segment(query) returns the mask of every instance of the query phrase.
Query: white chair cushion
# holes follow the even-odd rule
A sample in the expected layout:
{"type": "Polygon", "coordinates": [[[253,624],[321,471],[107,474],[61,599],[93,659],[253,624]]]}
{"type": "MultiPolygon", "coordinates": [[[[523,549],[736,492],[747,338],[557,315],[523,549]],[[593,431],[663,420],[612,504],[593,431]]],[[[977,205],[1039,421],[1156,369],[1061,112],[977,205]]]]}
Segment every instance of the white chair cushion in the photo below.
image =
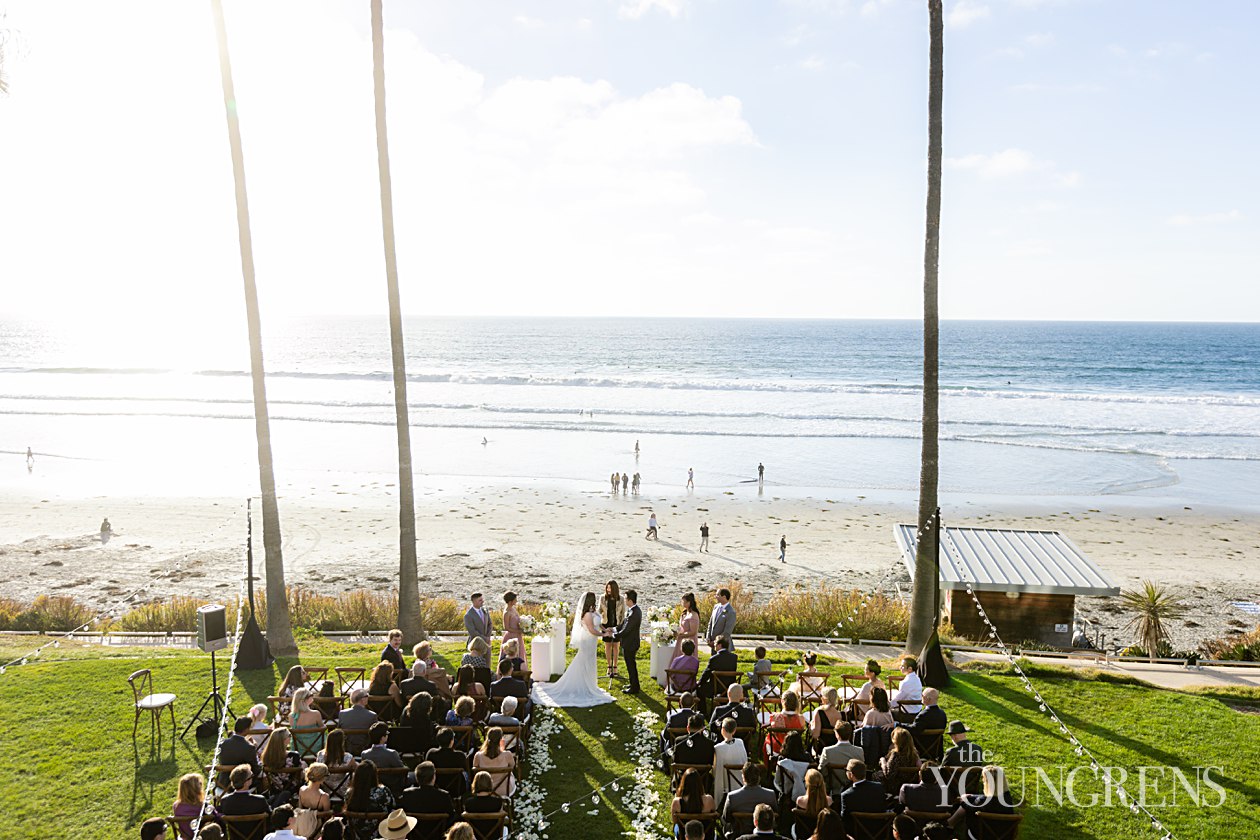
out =
{"type": "Polygon", "coordinates": [[[168,693],[147,695],[135,704],[138,709],[153,709],[162,708],[172,703],[176,700],[176,695],[168,693]]]}

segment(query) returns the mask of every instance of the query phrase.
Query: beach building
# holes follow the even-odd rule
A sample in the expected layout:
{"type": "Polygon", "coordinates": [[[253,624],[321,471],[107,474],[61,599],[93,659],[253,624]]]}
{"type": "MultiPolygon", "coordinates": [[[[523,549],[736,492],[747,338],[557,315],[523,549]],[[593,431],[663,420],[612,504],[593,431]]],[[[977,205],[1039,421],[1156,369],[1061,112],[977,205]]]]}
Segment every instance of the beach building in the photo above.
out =
{"type": "MultiPolygon", "coordinates": [[[[959,634],[969,638],[987,640],[990,634],[965,587],[969,580],[984,609],[1007,643],[1034,641],[1065,648],[1070,647],[1077,596],[1119,595],[1120,587],[1059,531],[958,527],[946,526],[941,533],[940,560],[940,586],[943,599],[943,619],[950,621],[959,634]]],[[[915,572],[916,525],[898,524],[894,526],[895,540],[913,580],[915,572]]]]}

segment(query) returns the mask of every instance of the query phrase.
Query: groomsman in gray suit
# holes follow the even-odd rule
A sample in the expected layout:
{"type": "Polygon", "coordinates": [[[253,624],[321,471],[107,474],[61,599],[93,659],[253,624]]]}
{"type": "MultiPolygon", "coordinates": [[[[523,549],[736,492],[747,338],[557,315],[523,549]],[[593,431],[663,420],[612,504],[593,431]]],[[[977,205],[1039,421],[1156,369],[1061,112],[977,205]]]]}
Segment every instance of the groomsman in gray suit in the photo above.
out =
{"type": "Polygon", "coordinates": [[[725,637],[729,645],[728,649],[733,650],[734,646],[733,634],[736,622],[736,612],[730,601],[730,591],[724,587],[716,592],[716,603],[711,614],[705,637],[709,644],[712,652],[716,652],[716,638],[725,637]]]}
{"type": "Polygon", "coordinates": [[[464,616],[464,625],[468,634],[467,643],[471,644],[474,638],[479,637],[489,644],[493,634],[493,623],[489,610],[484,607],[483,594],[478,592],[471,595],[471,606],[464,616]]]}

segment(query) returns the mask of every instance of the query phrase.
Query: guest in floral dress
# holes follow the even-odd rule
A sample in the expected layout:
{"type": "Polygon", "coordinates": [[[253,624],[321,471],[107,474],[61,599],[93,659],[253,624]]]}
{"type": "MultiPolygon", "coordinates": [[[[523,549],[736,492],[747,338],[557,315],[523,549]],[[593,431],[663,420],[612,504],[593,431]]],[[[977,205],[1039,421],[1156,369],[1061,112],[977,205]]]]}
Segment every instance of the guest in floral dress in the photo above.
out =
{"type": "Polygon", "coordinates": [[[521,669],[527,667],[528,656],[525,647],[524,635],[521,628],[520,617],[516,607],[517,594],[508,590],[503,596],[505,607],[503,614],[503,622],[504,632],[501,645],[505,645],[509,640],[516,639],[518,655],[525,663],[521,669]]]}
{"type": "Polygon", "coordinates": [[[292,770],[305,768],[298,753],[290,749],[290,733],[287,728],[281,727],[273,730],[262,753],[260,761],[263,777],[267,785],[266,797],[273,808],[295,800],[302,784],[302,775],[292,770]]]}
{"type": "Polygon", "coordinates": [[[682,642],[690,638],[698,650],[698,639],[700,619],[697,603],[694,594],[689,592],[683,595],[680,601],[683,611],[679,624],[673,654],[671,658],[675,658],[682,654],[682,642]]]}
{"type": "MultiPolygon", "coordinates": [[[[379,813],[393,811],[396,807],[395,799],[389,788],[379,783],[379,779],[375,763],[369,759],[362,762],[355,771],[345,802],[345,811],[360,813],[379,813]]],[[[351,818],[350,823],[352,836],[358,840],[369,840],[377,836],[378,819],[367,819],[351,818]]]]}

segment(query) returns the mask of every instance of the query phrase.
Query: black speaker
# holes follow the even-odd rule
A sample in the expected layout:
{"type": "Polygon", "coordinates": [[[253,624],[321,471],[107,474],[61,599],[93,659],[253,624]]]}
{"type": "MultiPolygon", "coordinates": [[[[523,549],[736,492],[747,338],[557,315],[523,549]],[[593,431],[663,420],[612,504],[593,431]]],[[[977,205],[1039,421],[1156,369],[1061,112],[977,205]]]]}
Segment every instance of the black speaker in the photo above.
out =
{"type": "Polygon", "coordinates": [[[226,610],[224,606],[211,604],[200,607],[197,611],[197,645],[202,651],[213,652],[229,647],[226,629],[226,610]]]}

